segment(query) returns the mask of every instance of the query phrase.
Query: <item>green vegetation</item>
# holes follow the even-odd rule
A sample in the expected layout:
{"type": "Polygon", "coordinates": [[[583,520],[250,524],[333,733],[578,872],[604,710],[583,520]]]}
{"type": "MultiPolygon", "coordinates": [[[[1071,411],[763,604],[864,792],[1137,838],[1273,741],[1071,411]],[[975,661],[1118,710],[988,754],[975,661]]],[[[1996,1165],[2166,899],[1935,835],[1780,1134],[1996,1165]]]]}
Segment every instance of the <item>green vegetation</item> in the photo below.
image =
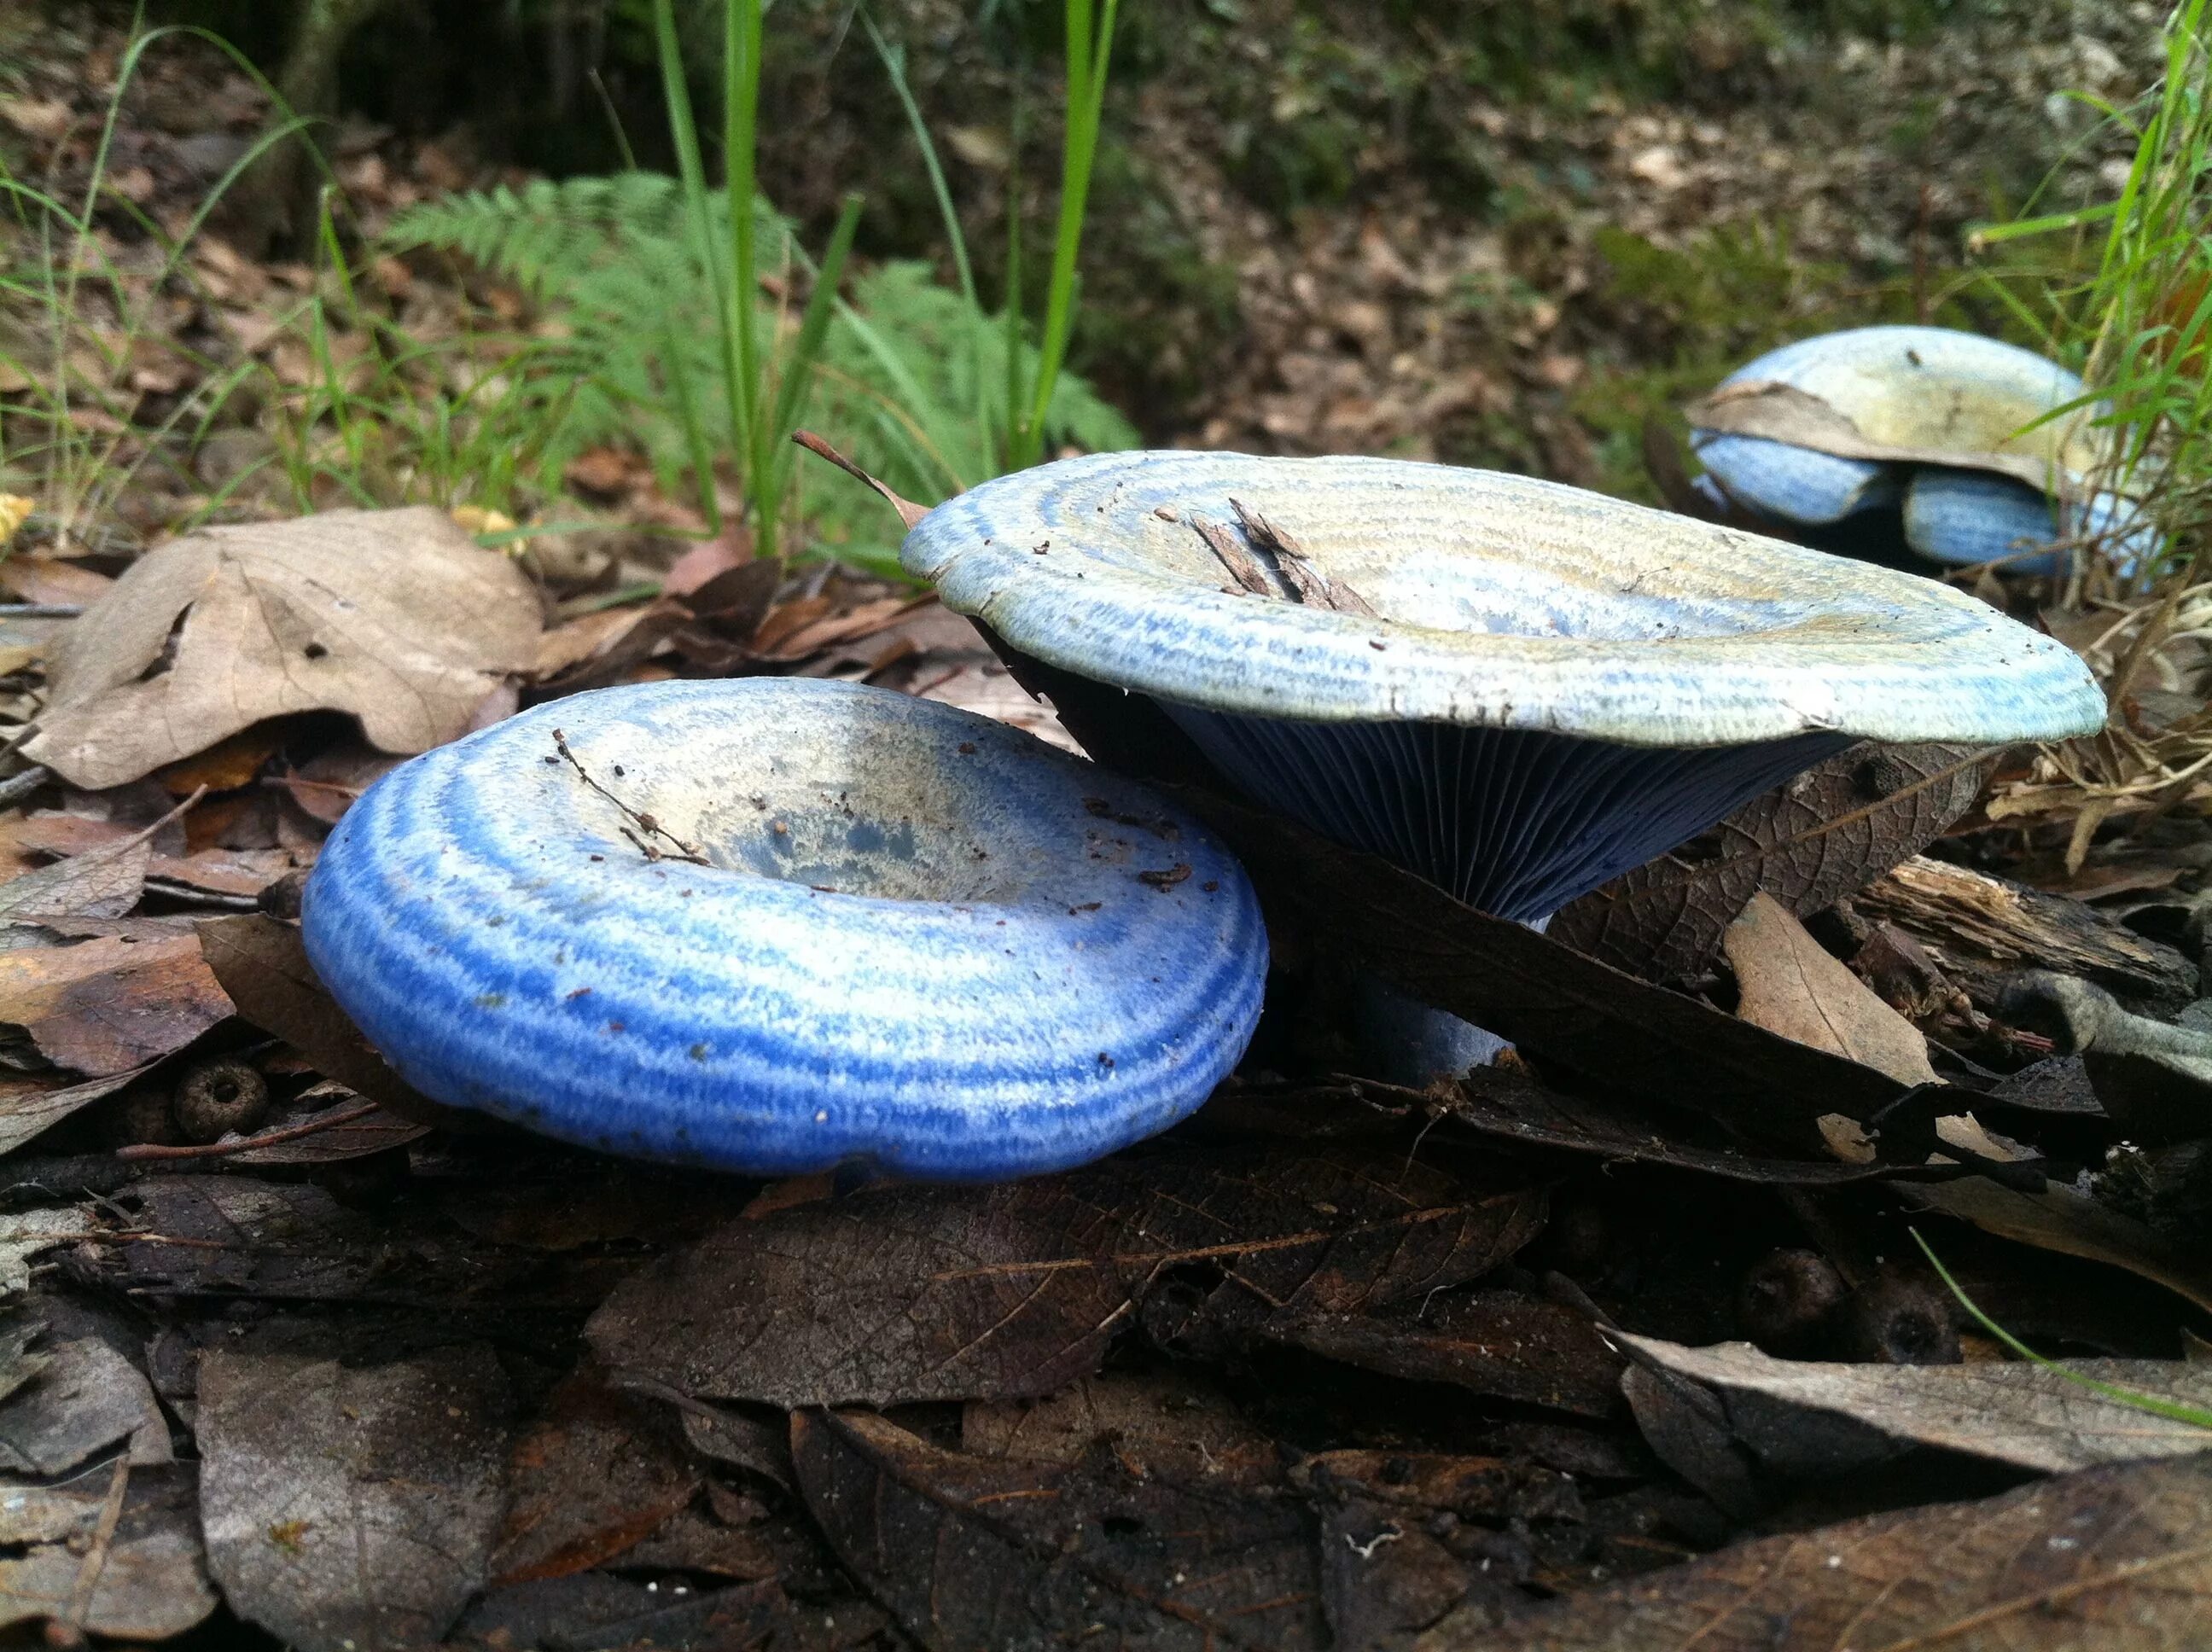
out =
{"type": "MultiPolygon", "coordinates": [[[[2163,562],[2129,574],[2108,566],[2115,582],[2143,586],[2172,573],[2194,584],[2212,547],[2212,3],[2184,0],[2166,23],[2165,75],[2133,109],[2092,105],[2135,137],[2134,154],[2117,198],[2094,207],[1984,227],[1977,241],[2001,251],[2022,243],[2049,249],[2045,260],[2000,267],[1988,282],[2035,343],[2082,372],[2099,425],[2112,434],[2110,471],[2094,483],[2136,497],[2168,549],[2163,562]]],[[[2092,538],[2111,565],[2120,529],[2092,538]]]]}
{"type": "Polygon", "coordinates": [[[1032,337],[1016,304],[986,313],[960,250],[960,290],[939,284],[927,264],[894,259],[845,279],[860,200],[849,197],[818,265],[752,185],[761,48],[760,0],[730,5],[724,31],[722,150],[729,186],[710,189],[670,0],[653,0],[678,176],[638,172],[447,196],[404,211],[370,245],[351,232],[334,191],[323,195],[312,282],[274,318],[277,340],[191,349],[153,319],[186,295],[214,314],[194,246],[223,195],[263,151],[301,130],[285,121],[230,168],[176,235],[113,191],[106,157],[126,91],[147,50],[175,28],[137,35],[121,67],[86,199],[75,204],[0,173],[13,244],[27,252],[0,274],[0,371],[12,404],[0,485],[33,493],[52,531],[82,537],[156,471],[171,495],[195,501],[173,527],[217,514],[247,487],[280,486],[293,509],[421,501],[529,519],[552,506],[569,462],[599,443],[641,446],[671,496],[695,498],[710,529],[722,525],[721,477],[735,483],[762,554],[814,550],[893,568],[896,551],[878,513],[839,479],[799,463],[789,434],[810,415],[854,443],[895,487],[934,500],[1037,458],[1048,442],[1127,446],[1136,433],[1064,364],[1079,310],[1078,253],[1108,65],[1114,7],[1069,0],[1071,114],[1045,312],[1032,337]],[[381,285],[393,254],[441,248],[521,288],[540,309],[539,325],[468,303],[450,327],[408,324],[381,285]],[[204,495],[193,462],[210,432],[244,416],[269,438],[204,495]],[[94,220],[121,209],[160,258],[156,268],[118,260],[94,220]],[[189,391],[167,400],[143,393],[166,361],[189,391]]]}
{"type": "Polygon", "coordinates": [[[1915,1229],[1913,1237],[1942,1282],[1975,1321],[2016,1357],[2054,1371],[2066,1382],[2125,1406],[2203,1429],[2212,1430],[2212,1410],[2148,1394],[2079,1372],[2037,1351],[1994,1320],[1969,1297],[1936,1254],[1925,1237],[1915,1229]]]}

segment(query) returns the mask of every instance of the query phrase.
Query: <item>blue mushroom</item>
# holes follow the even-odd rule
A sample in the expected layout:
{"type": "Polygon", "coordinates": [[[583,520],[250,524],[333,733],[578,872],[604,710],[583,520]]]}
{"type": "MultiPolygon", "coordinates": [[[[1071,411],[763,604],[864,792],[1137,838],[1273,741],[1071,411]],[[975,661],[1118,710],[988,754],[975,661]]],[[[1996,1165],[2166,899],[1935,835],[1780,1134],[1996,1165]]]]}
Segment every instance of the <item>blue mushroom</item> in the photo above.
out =
{"type": "MultiPolygon", "coordinates": [[[[2100,491],[2065,505],[2103,465],[2102,441],[2079,404],[2087,393],[2078,376],[2015,346],[1951,329],[1895,325],[1848,330],[1793,343],[1747,363],[1690,410],[1692,449],[1704,465],[1703,490],[1770,522],[1817,531],[1849,524],[1856,531],[1832,537],[1835,547],[1879,552],[1882,529],[1915,556],[1950,566],[1996,563],[2013,572],[2048,576],[2065,572],[2053,542],[2106,533],[2132,507],[2123,495],[2100,491]]],[[[2112,536],[2113,558],[2124,574],[2155,552],[2157,538],[2148,528],[2112,536]]]]}
{"type": "MultiPolygon", "coordinates": [[[[987,483],[929,512],[904,542],[904,565],[1021,652],[1096,682],[1151,696],[1237,790],[1340,841],[1387,857],[1489,913],[1539,926],[1565,903],[1692,836],[1747,800],[1860,738],[2002,743],[2083,733],[2103,726],[2104,697],[2076,655],[1966,594],[1918,578],[1530,478],[1398,461],[1160,452],[1071,459],[987,483]],[[1331,586],[1357,600],[1316,602],[1331,586]]],[[[1387,1062],[1413,1078],[1465,1065],[1496,1041],[1370,986],[1366,1014],[1387,1062]]]]}
{"type": "Polygon", "coordinates": [[[612,689],[544,706],[404,764],[370,789],[335,829],[308,883],[302,920],[309,958],[337,999],[405,1079],[428,1096],[612,1153],[765,1174],[806,1172],[855,1162],[923,1179],[993,1180],[1069,1167],[1164,1128],[1194,1110],[1237,1062],[1257,1023],[1268,955],[1258,907],[1243,869],[1212,835],[1148,792],[1006,726],[946,706],[854,684],[769,678],[612,689]]]}

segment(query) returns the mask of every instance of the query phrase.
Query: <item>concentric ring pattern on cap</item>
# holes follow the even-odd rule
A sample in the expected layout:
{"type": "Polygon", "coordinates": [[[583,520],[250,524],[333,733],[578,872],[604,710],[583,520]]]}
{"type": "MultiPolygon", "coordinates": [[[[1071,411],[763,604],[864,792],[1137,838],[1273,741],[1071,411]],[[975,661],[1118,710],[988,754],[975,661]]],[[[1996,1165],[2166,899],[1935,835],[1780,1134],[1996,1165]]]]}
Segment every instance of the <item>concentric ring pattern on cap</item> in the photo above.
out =
{"type": "Polygon", "coordinates": [[[1211,710],[1322,721],[1407,720],[1547,731],[1634,745],[1711,745],[1773,740],[1816,730],[1893,741],[2005,742],[2087,733],[2103,725],[2102,693],[2077,656],[1972,597],[1929,580],[1539,480],[1450,467],[1374,459],[1274,459],[1218,452],[1146,452],[1069,459],[985,483],[932,510],[904,542],[905,567],[934,581],[948,606],[984,622],[1020,651],[1095,680],[1211,710]],[[1224,591],[1225,571],[1193,526],[1194,515],[1233,525],[1234,499],[1288,531],[1320,567],[1365,597],[1379,619],[1224,591]]]}
{"type": "Polygon", "coordinates": [[[432,1096],[615,1152],[775,1174],[865,1160],[915,1176],[987,1180],[1077,1164],[1165,1127],[1196,1107],[1237,1062],[1257,1019],[1267,955],[1259,909],[1241,867],[1209,834],[1139,788],[1008,727],[945,706],[850,684],[763,678],[613,689],[546,705],[401,766],[352,807],[331,835],[308,885],[304,920],[310,959],[339,1002],[409,1082],[432,1096]],[[586,774],[671,838],[654,837],[559,756],[556,726],[586,774]],[[714,865],[645,856],[637,840],[695,844],[714,865]]]}

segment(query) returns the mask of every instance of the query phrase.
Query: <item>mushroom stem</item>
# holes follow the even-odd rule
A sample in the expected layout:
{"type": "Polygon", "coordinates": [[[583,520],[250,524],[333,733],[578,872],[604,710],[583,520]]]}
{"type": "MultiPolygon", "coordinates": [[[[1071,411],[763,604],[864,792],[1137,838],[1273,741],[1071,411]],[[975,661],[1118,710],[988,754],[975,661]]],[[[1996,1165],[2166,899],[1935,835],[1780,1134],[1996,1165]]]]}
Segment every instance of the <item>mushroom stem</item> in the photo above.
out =
{"type": "Polygon", "coordinates": [[[1460,1017],[1407,996],[1378,975],[1369,973],[1356,978],[1354,1019],[1363,1066],[1383,1082],[1419,1089],[1442,1079],[1457,1079],[1477,1067],[1490,1066],[1509,1045],[1506,1040],[1460,1017]]]}

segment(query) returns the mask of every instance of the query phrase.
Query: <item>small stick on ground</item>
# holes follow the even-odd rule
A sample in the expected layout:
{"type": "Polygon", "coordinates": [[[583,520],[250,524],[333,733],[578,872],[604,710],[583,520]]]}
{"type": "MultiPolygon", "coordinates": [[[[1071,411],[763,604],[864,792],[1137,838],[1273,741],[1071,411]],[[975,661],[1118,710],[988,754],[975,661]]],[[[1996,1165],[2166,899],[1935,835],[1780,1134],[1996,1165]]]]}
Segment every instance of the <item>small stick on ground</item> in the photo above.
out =
{"type": "Polygon", "coordinates": [[[1298,600],[1306,604],[1375,618],[1375,610],[1355,590],[1317,568],[1296,538],[1254,508],[1232,497],[1230,502],[1255,548],[1270,553],[1297,593],[1298,600]]]}
{"type": "Polygon", "coordinates": [[[125,1503],[130,1468],[128,1442],[116,1461],[104,1502],[63,1613],[49,1623],[48,1644],[61,1646],[80,1646],[85,1644],[85,1627],[100,1578],[106,1565],[125,1503]]]}
{"type": "Polygon", "coordinates": [[[380,1110],[377,1103],[370,1102],[294,1125],[210,1144],[190,1145],[133,1144],[115,1150],[116,1159],[127,1162],[175,1160],[224,1157],[298,1139],[362,1120],[380,1110]]]}
{"type": "Polygon", "coordinates": [[[929,508],[903,499],[879,480],[869,474],[819,436],[802,428],[793,433],[793,442],[840,468],[878,494],[896,510],[905,526],[910,530],[927,514],[929,508]]]}
{"type": "Polygon", "coordinates": [[[653,816],[635,810],[592,777],[567,744],[563,732],[556,728],[551,732],[556,749],[586,786],[614,805],[638,829],[634,833],[625,827],[624,834],[648,860],[678,859],[702,865],[710,865],[698,848],[665,829],[653,816]],[[659,838],[675,847],[675,854],[659,848],[651,840],[659,838]]]}

